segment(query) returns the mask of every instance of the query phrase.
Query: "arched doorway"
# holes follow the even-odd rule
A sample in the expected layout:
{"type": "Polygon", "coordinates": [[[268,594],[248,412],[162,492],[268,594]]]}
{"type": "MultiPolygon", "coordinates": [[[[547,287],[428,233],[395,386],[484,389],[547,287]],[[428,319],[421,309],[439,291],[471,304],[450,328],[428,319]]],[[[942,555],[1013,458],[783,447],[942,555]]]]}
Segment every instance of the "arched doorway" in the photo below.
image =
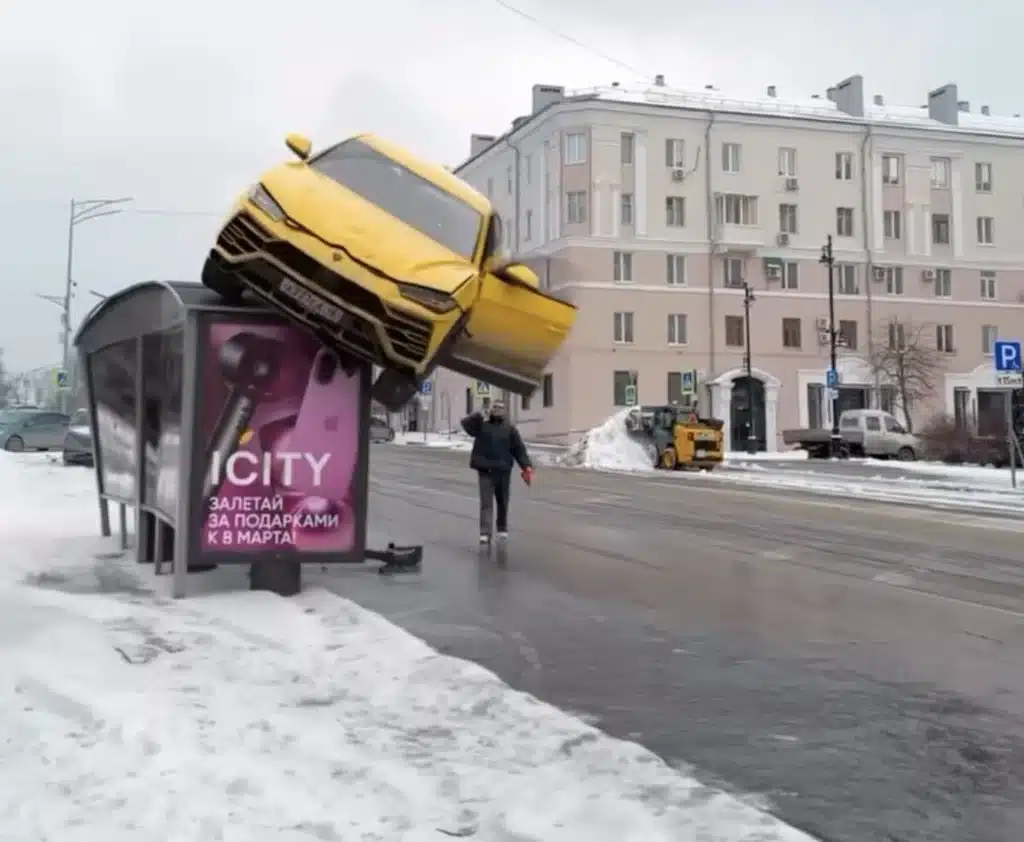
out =
{"type": "Polygon", "coordinates": [[[761,452],[766,450],[766,415],[765,384],[760,378],[745,376],[735,378],[732,382],[730,408],[730,449],[737,451],[747,450],[751,422],[753,425],[753,436],[756,441],[756,451],[761,452]]]}

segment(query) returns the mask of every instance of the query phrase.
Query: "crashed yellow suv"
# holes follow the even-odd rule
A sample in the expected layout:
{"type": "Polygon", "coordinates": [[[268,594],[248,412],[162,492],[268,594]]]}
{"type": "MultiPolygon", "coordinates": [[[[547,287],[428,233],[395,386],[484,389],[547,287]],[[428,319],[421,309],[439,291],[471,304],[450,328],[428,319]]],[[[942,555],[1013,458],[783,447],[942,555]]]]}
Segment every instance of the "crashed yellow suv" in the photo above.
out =
{"type": "Polygon", "coordinates": [[[390,409],[398,409],[414,395],[423,379],[439,365],[520,394],[531,394],[575,321],[575,307],[540,290],[537,276],[528,267],[501,258],[502,222],[486,198],[446,169],[423,162],[396,146],[370,134],[354,137],[313,156],[308,139],[291,134],[285,142],[298,159],[271,169],[236,203],[204,265],[202,283],[227,299],[238,299],[246,289],[294,322],[298,322],[337,352],[382,366],[372,394],[390,409]]]}

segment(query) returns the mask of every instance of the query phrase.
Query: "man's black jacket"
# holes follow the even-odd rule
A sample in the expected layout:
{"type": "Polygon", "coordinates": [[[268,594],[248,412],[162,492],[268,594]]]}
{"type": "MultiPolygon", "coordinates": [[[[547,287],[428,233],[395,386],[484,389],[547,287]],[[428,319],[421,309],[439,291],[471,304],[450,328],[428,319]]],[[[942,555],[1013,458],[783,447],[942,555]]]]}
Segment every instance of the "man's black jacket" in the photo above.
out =
{"type": "Polygon", "coordinates": [[[461,424],[466,433],[474,439],[470,460],[470,467],[478,471],[497,471],[510,472],[515,462],[523,469],[533,466],[517,428],[504,419],[498,420],[485,419],[480,413],[474,413],[463,419],[461,424]]]}

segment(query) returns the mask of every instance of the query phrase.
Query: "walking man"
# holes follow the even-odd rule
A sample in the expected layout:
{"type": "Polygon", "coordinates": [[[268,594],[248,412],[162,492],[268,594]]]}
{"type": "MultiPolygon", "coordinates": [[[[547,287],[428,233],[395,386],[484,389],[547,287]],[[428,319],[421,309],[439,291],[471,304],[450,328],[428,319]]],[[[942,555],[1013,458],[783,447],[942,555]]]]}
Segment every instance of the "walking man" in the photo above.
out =
{"type": "Polygon", "coordinates": [[[512,470],[515,463],[519,465],[523,480],[528,485],[532,482],[533,467],[525,446],[517,428],[507,421],[504,404],[498,401],[491,403],[486,419],[480,412],[473,413],[462,420],[461,424],[466,433],[474,439],[469,466],[478,473],[480,501],[480,544],[489,544],[495,524],[498,540],[505,540],[508,536],[508,512],[512,470]],[[497,507],[495,519],[495,502],[497,507]]]}

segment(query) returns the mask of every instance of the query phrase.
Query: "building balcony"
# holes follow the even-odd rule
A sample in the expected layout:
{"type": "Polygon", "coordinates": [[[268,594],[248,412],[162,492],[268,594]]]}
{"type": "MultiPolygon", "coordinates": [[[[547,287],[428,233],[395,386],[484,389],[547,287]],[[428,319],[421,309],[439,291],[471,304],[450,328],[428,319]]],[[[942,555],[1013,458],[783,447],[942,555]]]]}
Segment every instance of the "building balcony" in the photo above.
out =
{"type": "Polygon", "coordinates": [[[740,225],[721,223],[715,226],[715,240],[721,251],[740,253],[750,253],[766,246],[768,236],[762,226],[740,225]]]}

